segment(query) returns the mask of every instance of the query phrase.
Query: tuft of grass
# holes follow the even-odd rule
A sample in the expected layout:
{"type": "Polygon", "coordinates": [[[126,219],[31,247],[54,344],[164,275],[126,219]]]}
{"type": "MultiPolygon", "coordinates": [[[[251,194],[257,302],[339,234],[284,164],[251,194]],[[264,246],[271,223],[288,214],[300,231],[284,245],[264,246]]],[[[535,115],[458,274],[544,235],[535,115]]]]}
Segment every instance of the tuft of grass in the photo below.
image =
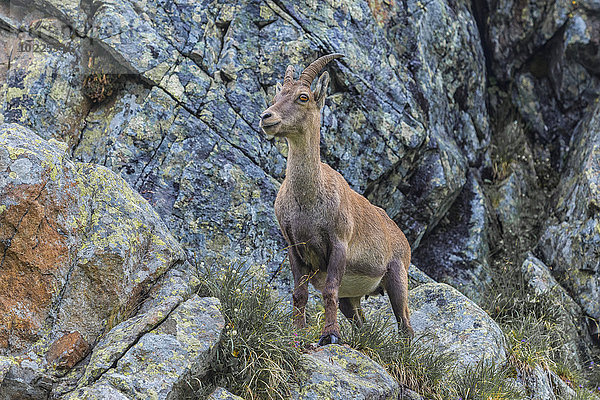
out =
{"type": "Polygon", "coordinates": [[[209,380],[215,386],[221,386],[247,399],[283,399],[290,397],[290,386],[295,380],[296,369],[299,362],[301,341],[293,329],[291,313],[281,300],[277,299],[273,291],[262,277],[257,276],[242,265],[232,265],[220,271],[207,267],[199,270],[200,289],[201,294],[219,298],[226,326],[219,345],[209,380]]]}
{"type": "Polygon", "coordinates": [[[511,378],[511,370],[506,366],[497,366],[494,362],[483,360],[462,372],[454,378],[455,388],[454,398],[465,400],[502,400],[521,399],[525,396],[520,388],[515,385],[511,378]]]}
{"type": "Polygon", "coordinates": [[[593,390],[581,387],[579,387],[575,389],[576,393],[576,396],[571,400],[600,400],[600,386],[596,388],[596,392],[595,394],[593,390]]]}

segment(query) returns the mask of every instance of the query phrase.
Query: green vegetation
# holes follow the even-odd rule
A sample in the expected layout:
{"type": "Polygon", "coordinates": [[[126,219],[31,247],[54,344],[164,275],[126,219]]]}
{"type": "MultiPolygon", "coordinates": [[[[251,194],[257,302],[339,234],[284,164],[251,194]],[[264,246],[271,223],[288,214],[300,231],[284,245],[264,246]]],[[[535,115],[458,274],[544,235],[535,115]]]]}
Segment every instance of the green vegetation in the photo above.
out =
{"type": "Polygon", "coordinates": [[[464,400],[474,400],[483,399],[487,400],[524,399],[524,394],[520,388],[510,380],[506,380],[512,376],[512,372],[507,366],[498,366],[492,362],[482,361],[459,375],[455,381],[455,392],[453,398],[458,398],[464,400]]]}
{"type": "Polygon", "coordinates": [[[568,317],[568,312],[561,303],[559,295],[552,291],[543,295],[536,295],[526,282],[520,267],[505,259],[501,265],[497,265],[492,274],[492,282],[486,291],[487,295],[482,306],[486,310],[505,332],[508,341],[509,363],[515,374],[527,376],[537,364],[555,373],[568,385],[577,390],[577,399],[599,399],[593,394],[600,378],[600,370],[593,361],[587,361],[588,368],[583,368],[577,364],[573,354],[574,350],[569,344],[568,332],[573,329],[572,323],[568,317]]]}
{"type": "MultiPolygon", "coordinates": [[[[322,307],[312,306],[308,313],[309,321],[307,329],[297,334],[292,327],[290,305],[280,300],[260,274],[239,265],[234,265],[222,270],[198,269],[198,276],[201,282],[200,294],[214,296],[220,299],[226,323],[226,328],[208,379],[203,379],[205,385],[198,394],[198,398],[203,398],[214,386],[222,386],[247,399],[287,399],[296,380],[300,356],[318,340],[323,317],[322,307]]],[[[380,312],[367,312],[367,320],[362,327],[358,327],[340,316],[341,327],[346,344],[364,353],[385,367],[402,386],[422,394],[425,398],[437,400],[458,399],[466,400],[521,399],[521,394],[506,378],[514,375],[512,370],[485,363],[479,364],[466,371],[453,370],[454,355],[441,353],[427,343],[430,338],[422,337],[409,341],[396,335],[395,321],[380,312]]]]}
{"type": "MultiPolygon", "coordinates": [[[[450,353],[440,353],[434,346],[428,345],[429,337],[417,337],[412,342],[398,337],[395,331],[395,322],[379,313],[368,314],[366,323],[360,328],[355,325],[347,326],[345,339],[350,346],[359,350],[386,367],[388,371],[402,386],[419,393],[427,399],[442,400],[452,399],[473,400],[506,399],[520,399],[520,392],[507,381],[509,370],[499,368],[492,364],[483,362],[465,370],[454,370],[455,355],[450,353]]],[[[351,325],[347,321],[343,325],[351,325]]]]}
{"type": "Polygon", "coordinates": [[[377,362],[384,366],[393,377],[403,386],[432,398],[444,398],[443,394],[448,383],[448,377],[453,374],[452,368],[455,356],[451,354],[445,354],[435,350],[433,346],[427,346],[428,337],[419,337],[410,342],[396,333],[396,321],[380,312],[367,313],[366,320],[362,327],[351,324],[344,318],[340,318],[345,341],[350,346],[364,353],[377,362]]]}
{"type": "Polygon", "coordinates": [[[290,393],[290,384],[294,381],[296,369],[301,355],[300,348],[301,343],[292,327],[290,313],[265,281],[242,265],[233,265],[221,271],[204,268],[198,271],[198,276],[201,282],[200,290],[202,295],[209,295],[220,299],[226,327],[219,346],[209,381],[215,386],[222,386],[246,399],[255,399],[259,398],[276,399],[288,398],[290,393]]]}

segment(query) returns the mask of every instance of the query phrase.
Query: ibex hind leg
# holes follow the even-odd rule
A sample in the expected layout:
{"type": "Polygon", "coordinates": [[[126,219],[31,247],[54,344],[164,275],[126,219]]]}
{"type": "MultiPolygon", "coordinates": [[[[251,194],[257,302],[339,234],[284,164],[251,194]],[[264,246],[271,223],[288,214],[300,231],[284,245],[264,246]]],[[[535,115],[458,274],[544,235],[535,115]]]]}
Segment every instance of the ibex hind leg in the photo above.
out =
{"type": "Polygon", "coordinates": [[[339,308],[347,319],[361,327],[364,320],[364,315],[361,308],[360,301],[361,297],[354,297],[350,298],[339,298],[339,308]]]}
{"type": "Polygon", "coordinates": [[[409,317],[408,298],[408,278],[406,269],[402,265],[400,261],[396,260],[392,260],[388,266],[388,271],[383,280],[385,289],[388,294],[397,322],[399,332],[405,332],[411,339],[414,335],[414,332],[410,323],[409,317]]]}

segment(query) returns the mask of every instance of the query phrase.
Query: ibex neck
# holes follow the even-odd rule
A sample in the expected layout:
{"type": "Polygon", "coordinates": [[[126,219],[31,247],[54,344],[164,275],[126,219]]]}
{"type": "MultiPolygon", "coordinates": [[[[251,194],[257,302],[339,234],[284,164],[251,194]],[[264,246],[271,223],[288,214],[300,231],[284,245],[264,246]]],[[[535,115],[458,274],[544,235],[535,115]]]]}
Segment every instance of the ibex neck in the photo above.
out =
{"type": "Polygon", "coordinates": [[[288,179],[295,197],[302,204],[310,204],[317,200],[318,194],[322,184],[320,153],[320,134],[317,130],[316,134],[308,134],[298,138],[288,138],[288,154],[286,172],[286,179],[288,179]]]}

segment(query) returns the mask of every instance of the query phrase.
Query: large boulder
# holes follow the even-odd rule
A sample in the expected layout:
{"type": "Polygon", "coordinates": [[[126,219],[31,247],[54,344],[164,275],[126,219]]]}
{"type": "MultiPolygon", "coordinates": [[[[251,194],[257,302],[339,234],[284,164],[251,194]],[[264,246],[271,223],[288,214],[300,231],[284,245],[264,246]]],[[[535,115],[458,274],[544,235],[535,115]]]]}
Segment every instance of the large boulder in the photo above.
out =
{"type": "Polygon", "coordinates": [[[591,114],[579,125],[571,143],[568,164],[561,179],[553,212],[547,222],[538,246],[543,259],[559,282],[564,285],[591,320],[590,326],[594,335],[599,336],[598,324],[600,319],[600,246],[600,105],[597,105],[591,114]]]}
{"type": "Polygon", "coordinates": [[[329,345],[321,348],[312,353],[302,356],[299,372],[300,385],[292,393],[292,399],[320,399],[324,398],[333,399],[397,399],[399,394],[399,385],[387,372],[384,368],[363,354],[346,346],[329,345]]]}
{"type": "Polygon", "coordinates": [[[158,307],[163,301],[163,312],[170,312],[190,290],[187,275],[182,269],[185,254],[152,207],[120,177],[104,167],[71,162],[66,155],[66,146],[56,141],[47,142],[28,129],[16,124],[2,124],[0,128],[0,248],[2,267],[0,275],[0,306],[2,310],[0,324],[0,352],[12,361],[0,387],[3,396],[20,389],[47,392],[53,382],[85,357],[93,345],[115,325],[135,314],[138,309],[158,307]],[[171,293],[171,301],[164,303],[165,293],[171,293]]]}
{"type": "Polygon", "coordinates": [[[437,351],[453,353],[456,358],[456,364],[460,370],[469,367],[473,367],[482,360],[493,362],[497,365],[502,365],[507,357],[506,344],[503,332],[487,313],[457,290],[446,284],[440,283],[429,283],[417,287],[409,292],[409,301],[411,312],[411,323],[417,337],[422,336],[428,346],[434,346],[437,351]]]}

